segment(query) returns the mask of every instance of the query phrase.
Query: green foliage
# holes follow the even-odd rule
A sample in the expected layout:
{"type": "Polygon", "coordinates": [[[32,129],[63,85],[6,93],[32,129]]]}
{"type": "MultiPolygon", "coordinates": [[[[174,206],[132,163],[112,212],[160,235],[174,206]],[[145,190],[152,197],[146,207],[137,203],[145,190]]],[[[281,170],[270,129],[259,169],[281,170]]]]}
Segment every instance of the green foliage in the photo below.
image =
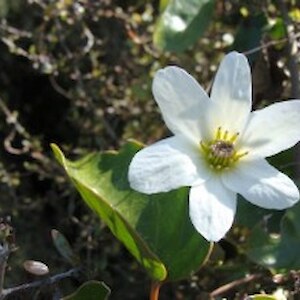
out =
{"type": "MultiPolygon", "coordinates": [[[[249,258],[258,264],[268,268],[274,272],[286,272],[300,267],[299,255],[297,249],[300,245],[299,243],[300,239],[299,233],[300,227],[299,219],[300,211],[300,205],[298,204],[284,211],[268,210],[253,205],[243,199],[239,199],[236,219],[236,223],[245,227],[249,230],[249,234],[245,248],[247,254],[249,258]]],[[[290,150],[275,156],[270,159],[271,163],[280,166],[284,166],[284,162],[292,159],[293,152],[290,150]]],[[[292,165],[285,166],[284,171],[287,175],[291,175],[293,170],[292,165]]]]}
{"type": "MultiPolygon", "coordinates": [[[[241,52],[247,51],[249,49],[253,49],[260,46],[261,40],[264,33],[267,22],[266,18],[264,14],[260,13],[260,14],[250,17],[244,19],[239,26],[237,30],[232,48],[237,50],[241,52]]],[[[253,62],[258,53],[255,53],[249,56],[250,62],[253,62]]]]}
{"type": "MultiPolygon", "coordinates": [[[[95,214],[88,210],[58,165],[54,162],[49,143],[56,142],[71,157],[84,156],[94,150],[118,149],[125,140],[133,137],[147,144],[168,135],[151,93],[152,78],[155,70],[170,64],[182,66],[208,90],[217,66],[224,54],[230,50],[245,51],[252,64],[254,108],[262,108],[275,100],[291,98],[291,83],[288,66],[286,26],[280,9],[274,1],[197,1],[181,1],[167,0],[155,1],[33,0],[0,0],[1,31],[0,62],[0,170],[1,214],[15,231],[8,239],[16,251],[11,255],[4,285],[11,286],[28,281],[28,274],[21,271],[24,260],[44,261],[54,275],[80,262],[85,268],[79,281],[65,279],[59,286],[63,295],[67,295],[83,282],[92,279],[103,280],[113,287],[111,299],[144,299],[148,297],[147,278],[138,265],[95,214]],[[165,19],[171,16],[180,17],[187,29],[181,32],[174,31],[165,19]],[[66,236],[57,233],[52,242],[48,235],[52,228],[56,228],[66,236]]],[[[299,267],[299,258],[295,250],[298,246],[298,208],[290,209],[282,220],[283,213],[258,208],[240,199],[234,227],[224,240],[217,246],[206,266],[188,280],[170,284],[163,288],[162,299],[208,299],[210,291],[231,281],[242,278],[247,274],[259,273],[261,280],[242,285],[224,294],[225,298],[237,300],[242,295],[252,295],[264,290],[270,294],[279,285],[292,294],[298,280],[289,273],[293,259],[299,267]],[[276,284],[272,277],[279,270],[287,274],[282,282],[276,284]]],[[[299,178],[294,172],[299,164],[294,149],[271,162],[299,184],[299,178]]],[[[170,263],[166,253],[154,243],[144,234],[143,243],[148,245],[150,256],[159,262],[158,269],[170,263]]],[[[285,1],[296,35],[292,51],[297,57],[297,42],[299,27],[299,9],[295,1],[285,1]]],[[[22,299],[51,298],[52,290],[32,291],[21,295],[22,299]]],[[[175,201],[167,200],[165,211],[169,213],[168,217],[154,217],[158,229],[171,222],[170,208],[175,201]]],[[[189,258],[184,253],[185,246],[174,254],[182,242],[178,241],[172,255],[182,256],[184,265],[189,258]]],[[[144,226],[151,226],[155,207],[147,210],[144,226]]],[[[120,154],[94,154],[93,159],[102,160],[103,156],[117,158],[120,154]]],[[[178,204],[186,215],[187,201],[183,197],[178,204]]],[[[195,270],[199,267],[177,265],[171,269],[181,268],[195,270]]],[[[186,197],[187,190],[183,189],[172,194],[176,198],[180,193],[186,197]]],[[[141,210],[146,201],[144,196],[139,195],[141,210]]],[[[178,235],[172,222],[169,234],[178,235]]],[[[147,199],[148,206],[155,206],[157,201],[147,199]]],[[[138,228],[143,233],[148,231],[144,228],[138,228]]],[[[156,195],[155,200],[160,200],[162,196],[156,195]]],[[[134,248],[128,239],[128,247],[134,248]]],[[[133,146],[132,153],[138,148],[133,146]]],[[[128,234],[128,227],[123,230],[128,234]]]]}
{"type": "Polygon", "coordinates": [[[263,294],[259,294],[261,295],[254,295],[249,297],[249,300],[251,299],[252,300],[276,300],[277,298],[275,296],[263,294]]]}
{"type": "Polygon", "coordinates": [[[164,10],[156,25],[153,38],[155,45],[163,50],[174,51],[178,52],[183,51],[194,43],[204,34],[211,21],[214,8],[214,0],[194,0],[190,1],[178,0],[171,0],[164,10]]]}
{"type": "Polygon", "coordinates": [[[281,221],[281,227],[280,234],[270,234],[265,228],[260,225],[257,225],[250,235],[247,250],[247,255],[257,263],[271,269],[283,272],[287,272],[290,270],[299,269],[300,267],[299,246],[300,248],[300,204],[298,204],[288,210],[281,221]]]}
{"type": "Polygon", "coordinates": [[[280,221],[284,212],[282,211],[266,209],[256,206],[244,199],[240,196],[238,196],[238,205],[237,212],[235,220],[236,224],[244,226],[250,229],[254,228],[258,224],[263,224],[267,230],[269,230],[272,232],[279,232],[280,221]]]}
{"type": "Polygon", "coordinates": [[[144,195],[131,190],[127,178],[127,169],[132,157],[142,146],[132,142],[125,145],[118,154],[110,152],[106,153],[89,155],[79,161],[73,162],[66,160],[61,151],[53,145],[53,150],[57,159],[64,168],[85,201],[92,210],[105,221],[113,233],[127,248],[131,253],[143,266],[152,278],[158,281],[175,280],[186,277],[198,270],[205,260],[210,251],[211,245],[195,231],[188,217],[188,190],[184,188],[172,192],[153,195],[144,195]]]}
{"type": "Polygon", "coordinates": [[[12,1],[0,0],[0,17],[6,17],[10,14],[12,14],[20,9],[22,0],[16,0],[12,1]]]}
{"type": "Polygon", "coordinates": [[[284,23],[282,18],[277,18],[270,26],[269,32],[270,30],[270,35],[274,40],[278,40],[284,38],[286,33],[284,23]]]}
{"type": "Polygon", "coordinates": [[[61,233],[57,230],[53,229],[51,232],[53,242],[57,250],[62,256],[62,257],[72,265],[76,265],[79,264],[79,259],[72,249],[68,241],[62,233],[61,233]]]}
{"type": "Polygon", "coordinates": [[[77,291],[70,295],[63,298],[61,299],[64,300],[88,300],[86,299],[93,300],[107,300],[110,293],[110,289],[102,282],[94,281],[89,281],[80,286],[77,291]]]}

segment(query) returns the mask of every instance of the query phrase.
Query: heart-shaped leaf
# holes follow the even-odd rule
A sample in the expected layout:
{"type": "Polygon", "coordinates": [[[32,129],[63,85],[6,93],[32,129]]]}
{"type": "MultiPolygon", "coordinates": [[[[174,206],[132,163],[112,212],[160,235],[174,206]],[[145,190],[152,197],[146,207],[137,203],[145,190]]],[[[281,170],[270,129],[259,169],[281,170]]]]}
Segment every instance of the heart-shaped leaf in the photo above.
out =
{"type": "MultiPolygon", "coordinates": [[[[184,50],[193,44],[199,37],[203,35],[211,20],[214,7],[214,0],[191,0],[187,1],[183,0],[174,0],[169,2],[158,21],[155,27],[154,36],[153,35],[154,44],[159,48],[163,50],[175,51],[179,52],[184,50]]],[[[161,7],[165,6],[164,3],[161,7]]]]}
{"type": "Polygon", "coordinates": [[[123,147],[119,153],[113,152],[97,153],[89,155],[75,162],[71,162],[67,160],[57,146],[51,145],[57,159],[65,169],[68,175],[72,180],[86,203],[108,226],[112,232],[127,248],[131,253],[142,265],[153,279],[158,281],[169,280],[176,280],[188,276],[202,265],[210,252],[211,245],[195,231],[190,221],[188,213],[188,188],[182,188],[171,192],[151,195],[145,195],[132,190],[129,186],[127,176],[129,163],[136,152],[141,149],[141,145],[131,142],[123,147]]]}

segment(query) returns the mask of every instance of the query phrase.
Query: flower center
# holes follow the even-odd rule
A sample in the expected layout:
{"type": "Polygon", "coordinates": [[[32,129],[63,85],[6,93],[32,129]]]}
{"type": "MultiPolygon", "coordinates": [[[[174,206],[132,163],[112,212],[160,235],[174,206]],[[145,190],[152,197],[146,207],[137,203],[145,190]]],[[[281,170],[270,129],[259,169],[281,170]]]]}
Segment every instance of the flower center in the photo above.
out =
{"type": "Polygon", "coordinates": [[[223,158],[231,157],[234,153],[234,145],[231,143],[227,141],[217,140],[216,142],[211,145],[210,146],[210,150],[213,155],[218,157],[223,158]]]}
{"type": "Polygon", "coordinates": [[[202,152],[206,161],[211,168],[217,171],[221,171],[226,170],[233,166],[240,158],[248,154],[248,152],[241,152],[237,151],[235,147],[235,143],[240,133],[236,133],[232,135],[230,135],[227,130],[223,131],[221,127],[219,127],[216,132],[215,137],[212,141],[206,142],[201,141],[200,143],[202,152]]]}

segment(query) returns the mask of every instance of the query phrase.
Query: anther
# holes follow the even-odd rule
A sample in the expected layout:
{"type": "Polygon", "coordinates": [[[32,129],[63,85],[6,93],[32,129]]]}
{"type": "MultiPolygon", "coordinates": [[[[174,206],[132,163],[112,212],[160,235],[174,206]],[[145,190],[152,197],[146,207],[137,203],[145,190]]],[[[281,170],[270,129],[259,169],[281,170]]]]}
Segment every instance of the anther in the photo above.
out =
{"type": "Polygon", "coordinates": [[[246,151],[238,154],[237,153],[235,157],[237,161],[239,158],[240,160],[240,158],[245,156],[248,155],[249,151],[246,151]]]}
{"type": "Polygon", "coordinates": [[[232,135],[227,130],[223,131],[221,126],[219,126],[216,131],[214,140],[204,142],[200,140],[200,146],[206,160],[210,168],[211,168],[219,172],[226,170],[230,168],[241,158],[248,154],[248,151],[240,152],[235,149],[235,143],[238,138],[239,134],[238,132],[232,135]]]}
{"type": "Polygon", "coordinates": [[[234,149],[233,144],[227,141],[219,140],[218,140],[210,146],[211,153],[216,157],[229,157],[233,155],[234,153],[234,149]]]}
{"type": "Polygon", "coordinates": [[[238,132],[232,136],[229,141],[232,143],[236,141],[239,135],[239,132],[238,132]]]}
{"type": "Polygon", "coordinates": [[[223,140],[227,141],[225,140],[227,140],[228,133],[227,129],[224,133],[223,140]]]}
{"type": "Polygon", "coordinates": [[[219,140],[221,137],[222,129],[220,125],[217,130],[216,136],[216,140],[219,140]]]}

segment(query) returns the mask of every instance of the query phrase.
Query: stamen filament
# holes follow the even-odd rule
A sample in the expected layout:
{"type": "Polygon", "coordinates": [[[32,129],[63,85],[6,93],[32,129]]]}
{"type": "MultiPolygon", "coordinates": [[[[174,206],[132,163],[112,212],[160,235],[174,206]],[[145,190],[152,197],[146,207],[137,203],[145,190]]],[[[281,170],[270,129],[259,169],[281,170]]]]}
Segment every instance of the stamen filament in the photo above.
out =
{"type": "Polygon", "coordinates": [[[239,134],[238,132],[232,135],[227,130],[223,131],[221,127],[218,127],[216,131],[215,138],[211,141],[208,142],[200,141],[200,147],[209,166],[211,168],[219,172],[219,171],[226,170],[233,166],[237,161],[248,154],[248,151],[240,152],[235,149],[235,142],[237,141],[239,134]]]}
{"type": "Polygon", "coordinates": [[[236,133],[231,137],[229,141],[232,143],[234,143],[237,139],[239,135],[239,132],[236,133]]]}
{"type": "Polygon", "coordinates": [[[236,159],[240,159],[242,157],[246,156],[249,152],[250,151],[246,151],[238,154],[236,154],[236,159]]]}
{"type": "Polygon", "coordinates": [[[216,140],[219,140],[221,137],[221,131],[222,131],[221,127],[218,127],[216,135],[216,140]]]}
{"type": "Polygon", "coordinates": [[[200,143],[200,144],[203,150],[203,151],[208,152],[209,148],[202,140],[200,143]]]}
{"type": "Polygon", "coordinates": [[[227,139],[228,133],[227,129],[224,133],[223,140],[226,141],[227,139]]]}

